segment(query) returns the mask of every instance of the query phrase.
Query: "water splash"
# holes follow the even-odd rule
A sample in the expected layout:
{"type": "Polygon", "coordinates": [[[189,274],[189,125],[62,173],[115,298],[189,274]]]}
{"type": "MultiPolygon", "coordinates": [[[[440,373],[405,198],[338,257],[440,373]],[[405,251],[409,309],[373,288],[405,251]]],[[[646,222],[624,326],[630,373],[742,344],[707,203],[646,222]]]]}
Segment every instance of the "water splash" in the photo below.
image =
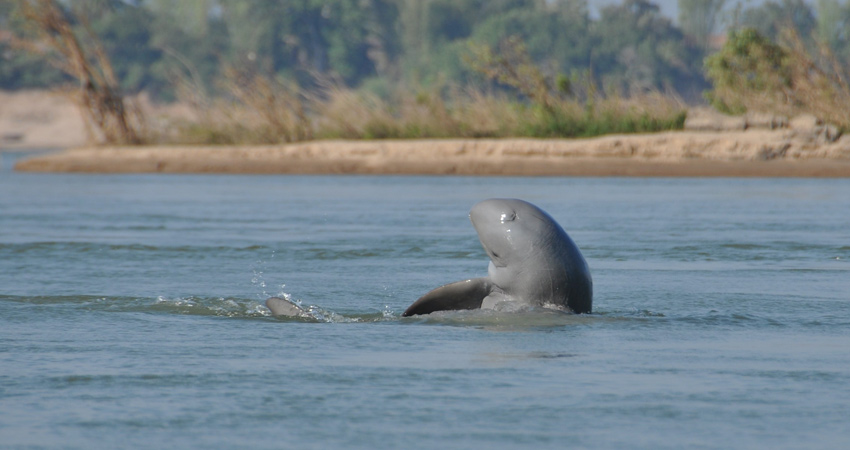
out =
{"type": "Polygon", "coordinates": [[[152,305],[147,308],[142,308],[141,311],[175,313],[180,314],[210,316],[235,317],[249,318],[254,317],[268,317],[270,314],[267,308],[254,300],[238,298],[210,297],[183,297],[169,298],[162,296],[158,296],[152,305]]]}
{"type": "MultiPolygon", "coordinates": [[[[267,262],[261,259],[256,261],[254,266],[252,269],[252,273],[251,284],[260,289],[259,297],[263,300],[271,296],[266,290],[267,284],[264,276],[263,267],[267,262]]],[[[271,250],[270,260],[275,258],[275,251],[271,250]]],[[[286,285],[281,284],[281,289],[286,285]]]]}
{"type": "Polygon", "coordinates": [[[392,311],[388,311],[388,306],[383,312],[375,314],[360,314],[344,315],[324,308],[317,305],[304,305],[301,300],[293,300],[290,294],[281,292],[277,297],[291,303],[299,309],[301,313],[296,316],[272,316],[281,321],[298,321],[307,320],[312,322],[331,323],[352,323],[375,322],[389,320],[397,320],[398,318],[392,311]]]}
{"type": "MultiPolygon", "coordinates": [[[[265,281],[263,278],[263,272],[255,269],[254,271],[253,269],[253,276],[251,280],[252,284],[253,284],[263,289],[265,289],[266,285],[265,281]]],[[[265,294],[265,291],[262,292],[265,294]]]]}
{"type": "Polygon", "coordinates": [[[398,317],[394,311],[388,306],[390,305],[385,305],[383,310],[382,313],[382,317],[385,319],[397,319],[398,317]]]}

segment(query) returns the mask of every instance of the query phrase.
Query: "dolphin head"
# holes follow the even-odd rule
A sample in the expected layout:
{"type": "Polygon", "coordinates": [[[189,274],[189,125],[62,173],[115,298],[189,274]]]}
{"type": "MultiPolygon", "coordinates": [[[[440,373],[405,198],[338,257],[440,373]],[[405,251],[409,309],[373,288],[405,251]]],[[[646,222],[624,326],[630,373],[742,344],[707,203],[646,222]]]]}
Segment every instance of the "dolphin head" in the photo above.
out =
{"type": "Polygon", "coordinates": [[[487,199],[472,206],[469,216],[481,243],[491,260],[488,269],[488,276],[456,282],[436,288],[419,298],[404,312],[403,316],[426,314],[436,311],[470,309],[498,309],[507,302],[546,307],[550,305],[566,308],[577,313],[590,313],[592,309],[592,281],[587,264],[577,246],[555,220],[538,207],[519,199],[487,199]]]}
{"type": "Polygon", "coordinates": [[[535,253],[535,248],[540,249],[541,242],[556,232],[557,224],[546,213],[530,203],[517,199],[488,199],[474,205],[470,212],[470,219],[479,237],[480,242],[496,268],[503,268],[523,262],[535,253]]]}

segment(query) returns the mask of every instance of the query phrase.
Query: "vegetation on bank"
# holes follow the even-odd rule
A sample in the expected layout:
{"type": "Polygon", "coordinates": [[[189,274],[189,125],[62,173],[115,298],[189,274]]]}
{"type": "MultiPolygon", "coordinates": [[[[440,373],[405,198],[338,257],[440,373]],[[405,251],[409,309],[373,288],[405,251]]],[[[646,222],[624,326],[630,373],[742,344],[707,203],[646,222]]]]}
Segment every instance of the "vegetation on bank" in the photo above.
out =
{"type": "Polygon", "coordinates": [[[807,111],[848,130],[847,64],[850,46],[844,26],[850,19],[850,6],[837,0],[820,0],[816,11],[801,0],[770,1],[756,8],[724,10],[725,0],[680,0],[679,26],[661,15],[657,6],[645,0],[629,0],[602,9],[599,18],[591,18],[584,0],[417,0],[246,2],[223,0],[72,0],[0,0],[0,87],[55,85],[69,82],[93,129],[106,142],[275,143],[321,138],[538,137],[579,137],[683,128],[686,104],[705,97],[721,111],[768,110],[789,114],[807,111]],[[178,100],[193,107],[194,117],[160,123],[146,119],[127,95],[144,91],[159,100],[178,100]],[[730,33],[721,49],[711,40],[725,12],[730,33]]]}
{"type": "Polygon", "coordinates": [[[754,29],[748,28],[730,33],[728,41],[721,50],[706,59],[707,74],[714,87],[707,95],[707,99],[719,110],[731,114],[739,114],[748,111],[769,111],[790,117],[803,113],[813,114],[820,119],[839,127],[845,132],[850,130],[850,72],[847,65],[826,44],[815,42],[808,48],[795,29],[790,27],[782,29],[778,42],[774,42],[754,29]]]}
{"type": "Polygon", "coordinates": [[[546,137],[588,137],[614,133],[632,133],[682,129],[685,118],[685,104],[674,96],[652,91],[627,97],[599,92],[589,79],[581,77],[551,79],[532,63],[523,43],[515,38],[506,40],[497,52],[485,46],[467,54],[468,64],[488,79],[515,89],[516,93],[487,91],[471,87],[441,86],[427,90],[397,89],[382,96],[365,90],[352,90],[333,80],[325,80],[313,93],[303,90],[291,83],[265,77],[251,70],[229,68],[221,86],[230,92],[225,98],[208,99],[196,94],[186,96],[196,99],[197,121],[177,123],[169,140],[185,143],[204,144],[265,143],[291,142],[308,139],[360,139],[546,137]]]}
{"type": "Polygon", "coordinates": [[[604,134],[646,132],[681,129],[685,119],[685,110],[680,102],[657,93],[626,99],[615,97],[600,98],[592,105],[569,99],[558,100],[554,110],[511,99],[504,95],[485,94],[479,91],[455,89],[449,97],[437,91],[413,93],[402,91],[393,93],[389,101],[369,93],[340,88],[330,88],[322,96],[316,97],[282,91],[274,98],[289,97],[289,101],[276,100],[260,104],[247,99],[231,100],[214,100],[204,109],[200,119],[173,124],[169,135],[159,140],[189,144],[281,143],[312,139],[360,139],[540,137],[590,137],[604,134]],[[304,116],[294,111],[309,111],[304,116]],[[287,105],[298,104],[292,110],[287,105]]]}

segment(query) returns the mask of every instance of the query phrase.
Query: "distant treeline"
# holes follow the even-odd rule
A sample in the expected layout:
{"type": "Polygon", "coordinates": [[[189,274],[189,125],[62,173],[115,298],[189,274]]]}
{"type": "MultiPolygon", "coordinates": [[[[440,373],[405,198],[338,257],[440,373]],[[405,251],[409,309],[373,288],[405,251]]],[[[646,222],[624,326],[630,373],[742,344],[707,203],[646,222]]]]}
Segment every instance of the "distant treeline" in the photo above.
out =
{"type": "MultiPolygon", "coordinates": [[[[723,43],[716,38],[729,30],[751,27],[773,40],[783,27],[793,26],[804,41],[825,43],[840,60],[847,61],[850,54],[850,6],[846,0],[819,0],[812,6],[800,0],[782,0],[747,9],[732,5],[730,0],[679,0],[680,17],[676,23],[661,14],[657,5],[645,0],[628,0],[602,9],[598,18],[590,18],[585,0],[200,0],[71,0],[60,3],[75,26],[89,28],[103,43],[121,87],[128,93],[144,91],[161,100],[176,99],[178,80],[188,80],[214,94],[226,68],[251,67],[266,76],[293,81],[305,89],[322,77],[355,89],[365,89],[379,95],[403,85],[424,88],[488,83],[487,79],[468,64],[472,49],[486,47],[496,49],[507,38],[521,39],[532,62],[548,76],[571,80],[592,80],[604,91],[626,94],[654,91],[673,92],[687,99],[699,99],[708,86],[703,60],[723,43]]],[[[45,58],[22,49],[15,41],[35,35],[18,11],[22,0],[0,0],[0,89],[54,86],[71,79],[52,66],[45,58]]]]}

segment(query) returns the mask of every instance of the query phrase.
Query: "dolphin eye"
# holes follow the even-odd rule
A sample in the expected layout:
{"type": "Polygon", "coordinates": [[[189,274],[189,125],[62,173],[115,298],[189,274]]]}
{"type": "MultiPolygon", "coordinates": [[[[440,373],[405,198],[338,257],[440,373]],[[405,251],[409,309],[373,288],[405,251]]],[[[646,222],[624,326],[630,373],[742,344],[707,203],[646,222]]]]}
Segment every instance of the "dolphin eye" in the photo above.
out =
{"type": "Polygon", "coordinates": [[[512,212],[508,213],[502,213],[500,218],[500,222],[504,224],[504,223],[514,221],[516,218],[516,214],[515,212],[512,212]]]}

